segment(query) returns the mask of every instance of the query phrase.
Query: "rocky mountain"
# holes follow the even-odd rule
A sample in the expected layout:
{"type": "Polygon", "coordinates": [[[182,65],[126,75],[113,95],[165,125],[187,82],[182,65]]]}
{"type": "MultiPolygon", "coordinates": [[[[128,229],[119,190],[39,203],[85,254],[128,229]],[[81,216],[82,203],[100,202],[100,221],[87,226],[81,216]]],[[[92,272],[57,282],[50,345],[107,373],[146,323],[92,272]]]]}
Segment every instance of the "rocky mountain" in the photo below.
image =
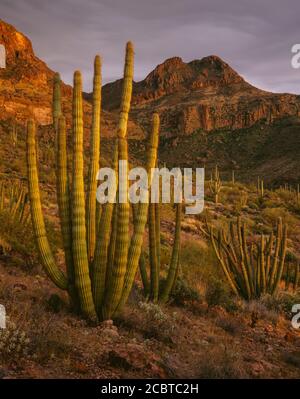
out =
{"type": "MultiPolygon", "coordinates": [[[[35,54],[31,42],[25,35],[15,29],[16,28],[0,19],[0,45],[4,45],[6,56],[6,68],[0,68],[0,106],[1,120],[5,120],[13,119],[22,125],[30,117],[34,117],[40,125],[46,125],[51,124],[52,118],[52,87],[54,72],[41,60],[35,54]]],[[[63,83],[62,86],[62,95],[63,111],[66,116],[69,126],[71,121],[71,109],[72,87],[63,83]]],[[[102,116],[102,134],[110,136],[114,130],[117,120],[116,115],[104,111],[102,116]]],[[[91,118],[91,104],[87,101],[83,102],[86,129],[90,128],[91,118]]],[[[131,129],[134,134],[139,132],[139,127],[130,122],[131,129]]]]}
{"type": "MultiPolygon", "coordinates": [[[[216,56],[210,56],[186,63],[179,57],[171,58],[157,66],[143,81],[133,83],[133,96],[129,124],[130,150],[132,155],[143,160],[145,144],[143,140],[150,128],[151,116],[154,111],[159,112],[161,121],[160,160],[171,166],[205,166],[209,169],[217,163],[227,173],[233,169],[237,169],[242,179],[253,178],[258,175],[264,175],[266,181],[275,182],[287,181],[296,182],[300,181],[300,96],[289,94],[276,94],[257,89],[247,82],[223,60],[216,56]]],[[[23,125],[26,119],[33,116],[41,126],[51,124],[52,82],[54,72],[41,60],[35,55],[30,40],[12,26],[0,20],[0,42],[5,48],[7,61],[6,68],[0,69],[0,121],[15,119],[23,125]]],[[[102,96],[103,100],[102,133],[108,139],[114,135],[118,116],[122,80],[103,85],[102,96]]],[[[69,126],[71,121],[71,107],[72,87],[62,84],[63,110],[69,126]]],[[[91,120],[91,94],[84,94],[84,114],[87,139],[91,120]]],[[[104,150],[109,156],[110,140],[104,150]]]]}
{"type": "MultiPolygon", "coordinates": [[[[156,110],[161,114],[163,136],[189,135],[199,129],[210,131],[218,129],[237,129],[250,127],[259,121],[264,120],[269,124],[275,120],[283,117],[300,115],[300,96],[288,94],[276,94],[257,89],[248,83],[226,63],[220,58],[214,55],[186,63],[179,57],[172,58],[159,65],[142,81],[134,84],[134,92],[132,104],[132,112],[137,121],[149,119],[148,114],[156,110]]],[[[113,110],[117,108],[120,101],[120,94],[121,80],[103,86],[104,107],[109,110],[113,110]]]]}

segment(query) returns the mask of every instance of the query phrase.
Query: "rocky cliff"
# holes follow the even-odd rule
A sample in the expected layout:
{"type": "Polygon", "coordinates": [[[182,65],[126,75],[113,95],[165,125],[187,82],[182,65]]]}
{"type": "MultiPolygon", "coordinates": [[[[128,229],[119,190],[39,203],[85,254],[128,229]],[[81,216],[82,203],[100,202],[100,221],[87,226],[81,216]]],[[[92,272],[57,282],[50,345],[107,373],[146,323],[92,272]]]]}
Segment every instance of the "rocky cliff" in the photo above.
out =
{"type": "MultiPolygon", "coordinates": [[[[132,113],[136,121],[147,121],[151,113],[155,110],[160,113],[162,122],[162,133],[166,136],[188,135],[198,129],[209,131],[222,128],[231,129],[238,129],[250,127],[259,121],[264,120],[271,123],[276,119],[288,116],[300,116],[300,96],[285,94],[274,94],[256,88],[248,83],[224,61],[216,56],[209,56],[204,58],[187,63],[178,57],[171,58],[159,65],[142,81],[134,84],[134,92],[132,104],[132,113]]],[[[104,104],[105,108],[112,111],[118,107],[120,99],[121,80],[104,86],[103,91],[104,104]]]]}
{"type": "MultiPolygon", "coordinates": [[[[34,54],[33,48],[31,42],[26,36],[4,21],[0,20],[0,43],[4,46],[6,54],[6,68],[0,68],[0,110],[1,120],[14,120],[23,125],[27,119],[33,117],[41,125],[47,125],[52,123],[52,85],[54,73],[47,65],[34,54]]],[[[107,136],[114,134],[117,121],[117,115],[104,111],[102,115],[102,135],[107,136]]],[[[71,109],[72,87],[62,83],[62,95],[63,111],[66,116],[68,125],[71,123],[71,109]]],[[[91,122],[91,103],[85,100],[83,103],[84,109],[85,125],[88,130],[91,122]]],[[[130,120],[131,134],[141,134],[140,127],[130,120]]]]}

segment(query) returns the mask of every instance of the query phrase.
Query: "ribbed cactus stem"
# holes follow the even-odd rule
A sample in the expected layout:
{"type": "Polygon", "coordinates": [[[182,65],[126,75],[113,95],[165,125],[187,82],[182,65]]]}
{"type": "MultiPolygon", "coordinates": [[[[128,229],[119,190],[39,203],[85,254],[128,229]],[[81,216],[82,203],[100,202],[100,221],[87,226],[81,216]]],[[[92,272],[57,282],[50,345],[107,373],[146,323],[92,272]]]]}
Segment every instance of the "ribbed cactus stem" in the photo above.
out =
{"type": "Polygon", "coordinates": [[[70,200],[69,183],[67,159],[67,149],[66,142],[67,138],[66,133],[66,124],[64,116],[60,116],[58,120],[57,133],[57,141],[56,178],[57,198],[63,242],[68,279],[69,291],[74,306],[78,307],[76,290],[75,287],[75,279],[72,250],[72,226],[71,219],[70,200]]]}
{"type": "Polygon", "coordinates": [[[156,226],[155,207],[155,203],[150,203],[149,208],[149,214],[148,218],[149,222],[149,246],[150,268],[150,280],[151,298],[154,302],[158,302],[159,288],[159,273],[158,260],[157,247],[156,226]]]}
{"type": "Polygon", "coordinates": [[[53,125],[56,132],[58,125],[58,120],[62,112],[61,107],[61,81],[59,73],[55,73],[53,83],[53,102],[52,106],[53,118],[53,125]]]}
{"type": "Polygon", "coordinates": [[[89,319],[94,320],[97,318],[93,301],[87,252],[86,236],[85,213],[85,199],[83,173],[83,131],[82,84],[81,73],[77,70],[74,74],[73,103],[72,125],[73,135],[73,156],[72,179],[72,245],[76,287],[78,292],[80,304],[83,315],[89,319]]]}
{"type": "Polygon", "coordinates": [[[107,288],[104,302],[103,315],[104,318],[111,318],[115,311],[118,305],[122,295],[124,280],[127,265],[129,238],[129,205],[127,192],[128,190],[128,176],[127,165],[128,161],[127,140],[127,129],[128,117],[132,93],[132,87],[134,67],[134,52],[132,43],[128,42],[126,48],[122,97],[119,117],[118,132],[119,174],[119,186],[118,215],[117,236],[115,250],[114,266],[111,274],[109,284],[107,288]],[[121,165],[120,161],[124,162],[121,165]]]}
{"type": "MultiPolygon", "coordinates": [[[[143,237],[147,219],[149,203],[140,203],[137,209],[134,227],[134,232],[131,241],[128,254],[128,262],[127,269],[124,281],[124,285],[121,299],[117,310],[121,310],[128,298],[133,285],[139,262],[143,241],[143,237]]],[[[148,187],[151,187],[152,179],[152,170],[155,166],[157,161],[157,152],[159,140],[159,128],[160,124],[159,115],[155,113],[153,116],[152,128],[149,145],[147,164],[146,168],[148,175],[148,187]]]]}
{"type": "Polygon", "coordinates": [[[211,174],[210,185],[210,190],[214,197],[214,201],[216,205],[217,204],[219,200],[219,193],[221,189],[222,185],[222,183],[220,177],[218,166],[216,165],[214,170],[214,174],[211,174]]]}
{"type": "Polygon", "coordinates": [[[61,289],[68,289],[68,284],[67,279],[61,270],[57,266],[50,247],[47,237],[41,203],[39,187],[37,164],[36,147],[36,142],[35,135],[36,137],[35,124],[33,120],[29,120],[27,124],[27,159],[28,181],[28,190],[30,202],[31,216],[34,234],[42,263],[46,272],[53,282],[61,289]]]}
{"type": "Polygon", "coordinates": [[[176,205],[176,215],[175,230],[175,234],[172,253],[171,260],[168,273],[162,293],[160,299],[161,302],[164,303],[168,301],[172,288],[174,285],[176,277],[178,273],[179,261],[179,257],[181,238],[181,228],[182,208],[182,204],[180,203],[176,205]]]}
{"type": "MultiPolygon", "coordinates": [[[[93,294],[96,310],[98,315],[102,318],[101,310],[105,289],[106,275],[108,259],[109,257],[108,251],[111,235],[112,237],[112,224],[113,212],[115,205],[113,201],[117,200],[116,199],[116,192],[114,198],[110,198],[108,202],[104,205],[99,223],[98,222],[97,240],[92,270],[93,280],[92,284],[93,290],[93,294]]],[[[118,159],[118,148],[116,144],[115,149],[113,167],[115,171],[117,171],[118,159]]]]}
{"type": "Polygon", "coordinates": [[[92,127],[90,145],[90,160],[88,176],[87,206],[86,218],[87,238],[88,258],[90,262],[93,260],[95,248],[96,236],[96,198],[97,182],[96,178],[99,167],[100,143],[100,124],[101,102],[101,88],[102,84],[101,73],[101,60],[99,55],[96,55],[94,63],[93,97],[92,127]]]}

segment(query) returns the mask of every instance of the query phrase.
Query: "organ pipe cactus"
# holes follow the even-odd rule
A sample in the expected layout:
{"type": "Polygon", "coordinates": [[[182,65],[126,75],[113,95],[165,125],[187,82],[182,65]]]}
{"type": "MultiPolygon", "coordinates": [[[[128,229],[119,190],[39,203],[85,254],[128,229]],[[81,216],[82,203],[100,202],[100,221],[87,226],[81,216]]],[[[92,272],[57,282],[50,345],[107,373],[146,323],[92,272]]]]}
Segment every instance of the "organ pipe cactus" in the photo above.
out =
{"type": "Polygon", "coordinates": [[[158,204],[150,204],[149,211],[149,219],[148,223],[149,229],[149,247],[150,269],[150,289],[148,281],[144,285],[145,288],[150,290],[149,296],[152,301],[164,303],[168,301],[173,288],[176,282],[178,275],[180,263],[181,226],[182,212],[182,204],[180,203],[176,205],[176,211],[175,230],[173,246],[168,270],[166,278],[163,284],[161,284],[160,277],[160,271],[161,267],[160,262],[160,229],[157,228],[157,223],[160,223],[160,220],[156,213],[159,208],[160,207],[154,206],[158,204]]]}
{"type": "Polygon", "coordinates": [[[20,181],[13,180],[9,182],[9,190],[5,185],[3,181],[1,181],[0,186],[0,212],[4,211],[9,213],[10,218],[17,223],[21,223],[24,227],[27,223],[28,225],[30,213],[28,207],[28,195],[27,191],[23,185],[20,181]]]}
{"type": "Polygon", "coordinates": [[[283,226],[281,218],[278,219],[276,234],[272,234],[268,237],[261,235],[259,240],[256,244],[248,245],[246,238],[245,225],[238,217],[236,225],[231,222],[228,234],[224,230],[220,230],[217,235],[213,228],[207,224],[206,234],[209,236],[216,256],[229,283],[234,293],[248,300],[255,298],[259,298],[262,294],[267,293],[272,295],[277,293],[282,275],[285,261],[287,238],[287,229],[286,225],[283,226]]]}
{"type": "Polygon", "coordinates": [[[53,125],[55,130],[55,132],[58,126],[58,120],[61,115],[62,111],[61,106],[61,81],[59,73],[55,73],[53,81],[53,90],[52,105],[52,109],[53,125]]]}
{"type": "Polygon", "coordinates": [[[86,220],[88,255],[89,261],[92,261],[94,256],[96,236],[96,198],[97,182],[96,178],[99,167],[100,143],[100,123],[101,101],[101,87],[102,83],[101,74],[101,60],[99,56],[96,55],[94,65],[93,100],[92,129],[91,135],[90,156],[90,162],[88,176],[87,210],[86,220]]]}
{"type": "MultiPolygon", "coordinates": [[[[84,186],[82,82],[80,71],[75,72],[74,77],[72,112],[72,137],[73,143],[72,166],[72,180],[71,185],[68,178],[66,135],[66,125],[64,117],[58,113],[60,98],[58,75],[55,75],[53,102],[53,113],[54,125],[57,117],[56,175],[57,179],[57,196],[66,264],[66,274],[57,266],[47,238],[41,204],[37,167],[35,133],[35,124],[31,119],[27,125],[27,155],[29,198],[34,232],[42,263],[48,275],[58,287],[68,291],[74,307],[89,320],[109,319],[122,309],[127,300],[132,288],[139,263],[149,203],[138,203],[131,240],[129,240],[129,206],[127,194],[127,126],[132,90],[134,46],[129,42],[126,48],[123,88],[115,150],[114,169],[118,170],[114,198],[115,202],[108,202],[97,216],[96,201],[96,174],[99,163],[101,91],[101,65],[100,58],[96,56],[94,67],[93,112],[88,179],[86,193],[84,186]]],[[[151,177],[150,170],[156,166],[159,129],[159,117],[154,113],[147,164],[148,176],[151,177]]]]}
{"type": "Polygon", "coordinates": [[[214,173],[211,175],[210,186],[210,190],[213,196],[214,196],[214,201],[216,205],[218,202],[219,197],[219,193],[222,187],[222,183],[220,177],[220,176],[217,164],[214,169],[214,173]]]}

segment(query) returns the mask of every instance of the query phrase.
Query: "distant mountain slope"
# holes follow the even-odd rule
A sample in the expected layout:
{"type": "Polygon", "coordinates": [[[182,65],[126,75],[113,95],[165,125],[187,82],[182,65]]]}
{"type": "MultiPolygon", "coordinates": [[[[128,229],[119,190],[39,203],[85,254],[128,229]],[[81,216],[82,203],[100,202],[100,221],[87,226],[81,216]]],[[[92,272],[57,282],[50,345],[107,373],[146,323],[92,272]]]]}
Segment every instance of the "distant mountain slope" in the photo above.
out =
{"type": "MultiPolygon", "coordinates": [[[[171,58],[159,65],[141,82],[134,82],[132,104],[128,130],[131,154],[144,162],[145,158],[145,144],[144,139],[149,131],[152,113],[156,110],[160,114],[161,122],[160,160],[170,165],[189,166],[205,166],[210,170],[217,162],[226,174],[232,169],[237,169],[240,176],[244,179],[254,178],[259,174],[267,181],[279,183],[285,181],[300,182],[300,96],[289,94],[275,94],[258,89],[248,83],[224,61],[216,56],[210,56],[187,63],[178,57],[171,58]]],[[[6,47],[7,65],[5,69],[0,69],[0,122],[7,121],[3,126],[9,126],[10,119],[16,119],[20,125],[24,125],[26,119],[33,116],[40,125],[51,124],[52,82],[54,72],[42,61],[35,56],[30,40],[12,26],[0,20],[0,43],[6,47]]],[[[104,155],[108,160],[111,156],[111,138],[116,134],[122,79],[103,86],[102,134],[108,139],[102,140],[104,155]]],[[[62,84],[63,108],[69,127],[71,123],[71,107],[72,87],[62,84]]],[[[91,94],[84,94],[84,114],[87,140],[91,121],[91,94]]],[[[49,131],[46,125],[40,133],[49,131]]]]}
{"type": "MultiPolygon", "coordinates": [[[[149,119],[149,114],[155,110],[160,113],[162,122],[162,133],[166,136],[174,136],[190,134],[199,128],[208,131],[224,128],[237,129],[249,127],[263,119],[270,123],[276,119],[288,116],[300,116],[300,96],[288,94],[275,94],[258,89],[249,84],[223,60],[216,56],[209,56],[204,58],[187,63],[183,62],[181,58],[177,57],[172,58],[159,65],[142,81],[134,84],[134,92],[132,104],[132,114],[137,122],[149,119]]],[[[104,107],[108,110],[113,110],[117,108],[120,102],[121,80],[103,86],[103,95],[104,107]]]]}
{"type": "MultiPolygon", "coordinates": [[[[45,125],[50,124],[52,120],[52,85],[54,72],[41,60],[35,55],[30,40],[20,32],[15,29],[12,25],[0,20],[0,44],[4,45],[6,53],[6,69],[0,69],[0,120],[15,119],[22,124],[30,117],[34,117],[40,125],[45,125]]],[[[62,92],[63,110],[69,126],[71,122],[71,109],[72,87],[62,83],[62,92]]],[[[117,116],[108,112],[103,112],[102,117],[102,132],[105,136],[114,134],[117,121],[117,116]]],[[[84,108],[85,126],[88,128],[91,122],[91,105],[88,101],[84,101],[84,108]]],[[[140,134],[141,130],[130,121],[131,130],[135,134],[140,134]]]]}

